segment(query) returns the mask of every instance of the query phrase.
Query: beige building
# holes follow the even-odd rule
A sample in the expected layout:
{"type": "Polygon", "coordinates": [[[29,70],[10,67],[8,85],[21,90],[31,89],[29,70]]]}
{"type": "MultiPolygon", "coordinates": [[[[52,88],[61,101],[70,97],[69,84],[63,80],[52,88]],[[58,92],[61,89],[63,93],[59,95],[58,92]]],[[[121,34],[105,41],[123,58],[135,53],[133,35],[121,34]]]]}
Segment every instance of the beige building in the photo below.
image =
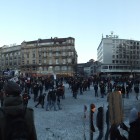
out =
{"type": "Polygon", "coordinates": [[[27,42],[25,41],[21,43],[21,60],[20,67],[21,73],[26,74],[24,73],[35,74],[45,74],[68,75],[74,75],[75,71],[76,71],[77,61],[77,53],[75,49],[75,39],[71,37],[67,37],[69,38],[56,38],[44,39],[40,39],[33,41],[29,41],[27,42]]]}
{"type": "Polygon", "coordinates": [[[20,71],[20,55],[21,45],[18,45],[14,44],[9,46],[8,45],[4,45],[4,46],[0,48],[0,63],[1,65],[0,70],[2,71],[8,69],[16,71],[20,71]]]}

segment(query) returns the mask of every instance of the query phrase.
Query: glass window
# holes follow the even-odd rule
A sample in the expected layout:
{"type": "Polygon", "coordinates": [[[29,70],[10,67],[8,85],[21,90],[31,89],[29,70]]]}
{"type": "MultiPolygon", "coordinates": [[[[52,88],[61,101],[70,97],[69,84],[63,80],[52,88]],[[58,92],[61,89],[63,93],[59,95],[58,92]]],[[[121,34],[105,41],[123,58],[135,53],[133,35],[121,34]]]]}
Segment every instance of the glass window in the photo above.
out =
{"type": "Polygon", "coordinates": [[[34,63],[32,64],[35,64],[35,60],[31,61],[34,63]]]}
{"type": "Polygon", "coordinates": [[[57,58],[56,60],[56,64],[59,64],[59,60],[57,58]]]}
{"type": "Polygon", "coordinates": [[[46,63],[46,59],[44,59],[44,63],[46,63]]]}
{"type": "Polygon", "coordinates": [[[52,64],[52,60],[50,58],[49,63],[50,64],[52,64]]]}

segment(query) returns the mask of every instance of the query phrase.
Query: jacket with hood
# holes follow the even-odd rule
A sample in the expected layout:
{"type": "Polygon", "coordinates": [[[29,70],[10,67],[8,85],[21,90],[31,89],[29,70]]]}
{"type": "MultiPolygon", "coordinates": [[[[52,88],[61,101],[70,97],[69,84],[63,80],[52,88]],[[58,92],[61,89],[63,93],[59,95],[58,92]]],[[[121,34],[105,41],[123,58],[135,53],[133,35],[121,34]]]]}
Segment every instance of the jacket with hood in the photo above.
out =
{"type": "Polygon", "coordinates": [[[96,118],[96,125],[99,130],[103,130],[103,107],[99,107],[98,110],[98,112],[96,118]]]}
{"type": "Polygon", "coordinates": [[[18,115],[19,113],[20,112],[24,110],[26,111],[25,116],[25,119],[27,123],[29,134],[29,140],[37,140],[36,132],[34,122],[34,117],[33,110],[30,108],[26,108],[26,110],[25,109],[22,102],[22,98],[19,96],[14,97],[12,96],[7,96],[9,97],[5,97],[4,101],[4,105],[0,110],[0,140],[5,140],[5,137],[6,133],[4,128],[5,128],[6,121],[5,117],[4,112],[9,115],[13,116],[13,117],[18,115]]]}
{"type": "Polygon", "coordinates": [[[129,132],[129,140],[140,140],[140,118],[138,118],[138,112],[136,108],[134,108],[130,111],[129,120],[130,129],[129,132]]]}

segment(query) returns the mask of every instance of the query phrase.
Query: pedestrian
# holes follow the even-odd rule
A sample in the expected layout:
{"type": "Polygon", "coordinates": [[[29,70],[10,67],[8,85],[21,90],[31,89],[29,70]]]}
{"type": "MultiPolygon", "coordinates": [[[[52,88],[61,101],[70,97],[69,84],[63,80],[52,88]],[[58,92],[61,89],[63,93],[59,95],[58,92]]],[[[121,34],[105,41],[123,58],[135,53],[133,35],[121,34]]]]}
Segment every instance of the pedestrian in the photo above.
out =
{"type": "Polygon", "coordinates": [[[95,97],[98,97],[98,85],[96,84],[94,85],[95,97]]]}
{"type": "Polygon", "coordinates": [[[110,124],[109,119],[109,105],[107,106],[106,117],[106,129],[105,140],[108,140],[109,136],[109,128],[110,124]]]}
{"type": "Polygon", "coordinates": [[[140,140],[140,115],[138,114],[140,114],[136,108],[135,107],[130,110],[129,119],[129,126],[131,127],[127,127],[124,123],[121,124],[121,128],[122,128],[128,132],[128,140],[140,140]]]}
{"type": "Polygon", "coordinates": [[[54,89],[52,89],[51,94],[51,104],[50,109],[54,108],[54,111],[58,111],[56,109],[56,93],[54,89]]]}
{"type": "Polygon", "coordinates": [[[46,111],[49,111],[51,106],[51,91],[49,91],[47,97],[46,107],[46,111]]]}
{"type": "Polygon", "coordinates": [[[37,140],[36,129],[35,130],[34,119],[34,113],[33,109],[29,108],[26,108],[23,106],[22,97],[20,96],[21,92],[20,86],[16,83],[12,81],[9,81],[5,83],[4,88],[4,102],[3,107],[0,108],[0,140],[4,140],[19,139],[37,140]]]}
{"type": "Polygon", "coordinates": [[[35,105],[36,109],[39,104],[43,107],[41,108],[44,108],[44,101],[46,94],[44,93],[43,95],[39,95],[38,101],[39,102],[35,105]]]}
{"type": "Polygon", "coordinates": [[[93,115],[96,109],[94,104],[90,104],[90,140],[93,140],[93,133],[95,132],[94,121],[93,123],[94,118],[93,120],[93,115]]]}
{"type": "Polygon", "coordinates": [[[28,101],[30,98],[29,94],[25,91],[22,96],[23,104],[26,108],[28,104],[28,101]]]}
{"type": "Polygon", "coordinates": [[[1,107],[3,106],[4,98],[4,91],[2,90],[0,90],[0,95],[1,107]]]}
{"type": "Polygon", "coordinates": [[[103,107],[99,107],[98,110],[96,118],[96,125],[99,131],[99,135],[97,139],[97,140],[101,140],[103,136],[103,123],[104,125],[103,119],[104,121],[103,116],[104,116],[103,111],[103,107]]]}
{"type": "Polygon", "coordinates": [[[138,100],[139,90],[139,84],[135,84],[134,86],[134,90],[136,95],[136,99],[138,100]]]}

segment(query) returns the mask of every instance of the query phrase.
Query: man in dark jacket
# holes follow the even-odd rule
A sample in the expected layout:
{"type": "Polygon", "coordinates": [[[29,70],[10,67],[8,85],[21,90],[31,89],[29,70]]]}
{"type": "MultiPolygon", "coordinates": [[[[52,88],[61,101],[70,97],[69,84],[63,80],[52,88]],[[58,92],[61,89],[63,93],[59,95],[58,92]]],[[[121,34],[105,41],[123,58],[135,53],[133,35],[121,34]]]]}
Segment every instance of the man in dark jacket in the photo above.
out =
{"type": "Polygon", "coordinates": [[[44,101],[46,94],[44,92],[43,96],[41,93],[38,100],[38,102],[35,106],[36,108],[39,104],[43,107],[41,108],[44,108],[44,101]]]}
{"type": "Polygon", "coordinates": [[[136,108],[132,108],[129,115],[129,122],[130,128],[128,128],[123,122],[121,126],[121,127],[129,133],[128,139],[131,140],[140,140],[140,116],[137,114],[139,114],[136,108]]]}
{"type": "Polygon", "coordinates": [[[33,109],[29,108],[25,108],[23,105],[22,99],[20,95],[20,89],[19,85],[14,82],[10,81],[8,81],[4,86],[5,97],[4,98],[4,104],[2,108],[0,108],[0,140],[6,140],[7,130],[3,129],[6,128],[6,124],[7,118],[6,120],[5,113],[7,117],[8,116],[12,116],[10,117],[15,118],[21,114],[21,112],[24,112],[24,118],[27,125],[28,133],[29,140],[37,140],[36,132],[34,122],[34,114],[33,109]]]}
{"type": "Polygon", "coordinates": [[[99,131],[99,135],[97,139],[97,140],[101,140],[103,136],[103,107],[100,107],[99,106],[98,111],[96,118],[96,125],[99,131]]]}
{"type": "Polygon", "coordinates": [[[94,119],[93,120],[93,115],[96,109],[94,104],[90,104],[90,140],[93,140],[93,132],[95,132],[95,129],[93,121],[94,119]]]}

